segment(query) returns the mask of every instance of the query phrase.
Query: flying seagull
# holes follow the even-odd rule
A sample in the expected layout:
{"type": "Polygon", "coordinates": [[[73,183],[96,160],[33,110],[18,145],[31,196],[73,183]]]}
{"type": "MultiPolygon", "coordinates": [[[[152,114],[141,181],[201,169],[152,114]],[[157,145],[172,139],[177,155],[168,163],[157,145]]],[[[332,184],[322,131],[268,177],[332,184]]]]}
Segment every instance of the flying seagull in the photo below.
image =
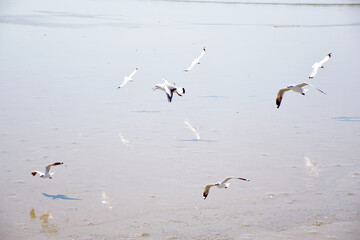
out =
{"type": "Polygon", "coordinates": [[[303,87],[307,85],[311,86],[315,88],[319,91],[324,94],[326,94],[326,93],[312,85],[308,83],[304,82],[296,85],[290,85],[285,88],[279,90],[277,96],[276,100],[277,108],[279,108],[284,94],[287,91],[291,90],[295,92],[297,92],[303,95],[305,95],[305,92],[309,89],[304,89],[303,87]]]}
{"type": "Polygon", "coordinates": [[[210,188],[214,186],[218,187],[219,188],[228,188],[230,184],[230,183],[226,182],[229,181],[231,179],[237,179],[247,181],[251,181],[244,178],[236,177],[228,177],[221,182],[219,182],[214,184],[210,184],[206,185],[203,193],[204,200],[206,199],[209,193],[210,188]]]}
{"type": "Polygon", "coordinates": [[[195,127],[191,125],[188,121],[185,120],[184,122],[188,127],[188,128],[194,132],[198,140],[200,140],[200,136],[195,127]]]}
{"type": "Polygon", "coordinates": [[[195,58],[192,62],[190,66],[186,69],[183,71],[188,72],[197,64],[200,64],[200,60],[205,53],[206,50],[205,47],[204,47],[199,57],[195,58]]]}
{"type": "Polygon", "coordinates": [[[173,101],[172,100],[173,94],[174,92],[178,94],[180,96],[182,96],[181,94],[186,94],[185,93],[185,89],[183,88],[176,87],[175,83],[171,82],[167,79],[166,78],[162,78],[164,82],[163,84],[156,84],[154,88],[153,87],[153,91],[159,89],[165,92],[167,96],[169,102],[173,101]],[[182,93],[180,94],[179,92],[181,92],[182,93]]]}
{"type": "Polygon", "coordinates": [[[61,165],[64,163],[62,162],[56,162],[52,164],[51,164],[47,166],[46,165],[45,172],[46,173],[43,173],[39,171],[34,171],[30,173],[34,176],[37,174],[41,175],[40,176],[40,178],[48,178],[52,179],[52,174],[53,176],[54,172],[50,172],[50,169],[52,166],[61,165]]]}
{"type": "Polygon", "coordinates": [[[330,53],[319,62],[315,62],[312,67],[313,69],[312,73],[310,74],[309,79],[310,79],[314,78],[317,73],[317,72],[319,68],[324,68],[323,64],[328,61],[331,57],[331,53],[330,53]]]}
{"type": "Polygon", "coordinates": [[[124,79],[124,80],[120,86],[118,86],[118,89],[121,88],[130,81],[133,82],[133,79],[132,78],[138,70],[138,68],[136,68],[129,76],[125,76],[124,79]]]}

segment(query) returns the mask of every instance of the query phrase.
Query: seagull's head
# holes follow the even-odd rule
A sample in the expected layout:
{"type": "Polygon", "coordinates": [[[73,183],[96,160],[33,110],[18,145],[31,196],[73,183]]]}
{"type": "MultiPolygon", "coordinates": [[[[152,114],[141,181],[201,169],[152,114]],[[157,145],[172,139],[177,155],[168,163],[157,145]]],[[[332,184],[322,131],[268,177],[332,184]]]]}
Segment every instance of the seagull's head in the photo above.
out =
{"type": "Polygon", "coordinates": [[[183,88],[176,88],[176,90],[175,90],[178,95],[181,96],[183,96],[180,94],[185,94],[185,89],[183,88]]]}
{"type": "Polygon", "coordinates": [[[293,88],[295,86],[293,85],[288,85],[287,88],[293,88]]]}
{"type": "Polygon", "coordinates": [[[329,53],[328,56],[331,57],[331,53],[329,53]]]}

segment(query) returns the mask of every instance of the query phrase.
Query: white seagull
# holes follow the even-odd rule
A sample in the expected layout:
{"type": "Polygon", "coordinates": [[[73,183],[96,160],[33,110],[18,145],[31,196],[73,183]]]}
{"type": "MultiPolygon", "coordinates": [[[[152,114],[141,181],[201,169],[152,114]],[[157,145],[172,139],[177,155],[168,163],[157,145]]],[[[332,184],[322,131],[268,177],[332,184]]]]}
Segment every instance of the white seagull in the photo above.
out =
{"type": "Polygon", "coordinates": [[[183,71],[188,72],[197,64],[200,64],[200,60],[203,56],[204,55],[206,50],[205,47],[204,47],[199,57],[194,59],[190,66],[186,69],[183,71]]]}
{"type": "Polygon", "coordinates": [[[209,193],[210,188],[214,186],[218,187],[219,188],[228,188],[230,184],[231,183],[227,183],[227,181],[231,180],[229,179],[237,179],[247,181],[251,181],[244,178],[236,177],[228,177],[221,182],[216,183],[214,184],[210,184],[206,185],[203,193],[204,200],[206,199],[209,193]]]}
{"type": "Polygon", "coordinates": [[[311,86],[315,88],[319,91],[324,94],[326,94],[326,93],[312,85],[308,83],[304,82],[296,85],[290,85],[285,88],[279,90],[277,96],[276,100],[277,108],[279,108],[284,94],[287,91],[291,90],[295,92],[297,92],[303,95],[305,95],[305,92],[309,89],[304,89],[303,87],[307,85],[311,86]]]}
{"type": "Polygon", "coordinates": [[[121,88],[130,81],[133,82],[133,79],[132,78],[138,70],[138,68],[136,68],[129,76],[125,76],[124,79],[124,80],[120,86],[118,86],[118,89],[121,88]]]}
{"type": "Polygon", "coordinates": [[[46,165],[45,172],[46,173],[43,173],[39,171],[34,171],[30,173],[34,176],[37,174],[41,175],[40,176],[40,178],[48,178],[52,179],[52,174],[53,176],[54,172],[50,172],[50,170],[52,166],[61,165],[64,163],[62,162],[56,162],[52,164],[51,164],[47,166],[46,165]]]}
{"type": "Polygon", "coordinates": [[[194,132],[197,138],[197,140],[200,140],[200,136],[198,132],[196,131],[198,130],[187,121],[185,119],[184,123],[188,126],[188,128],[194,132]]]}
{"type": "Polygon", "coordinates": [[[312,73],[310,74],[309,79],[310,79],[314,78],[317,73],[318,69],[320,68],[324,68],[323,64],[328,61],[331,57],[331,53],[328,54],[328,55],[319,62],[315,62],[312,67],[313,69],[312,73]]]}
{"type": "Polygon", "coordinates": [[[175,83],[171,82],[167,79],[166,78],[162,78],[164,82],[163,84],[156,84],[154,88],[153,87],[153,91],[159,89],[165,92],[167,96],[169,102],[173,101],[172,100],[173,94],[174,92],[178,94],[179,96],[183,96],[178,92],[180,92],[183,94],[185,94],[185,90],[184,88],[176,87],[175,83]]]}

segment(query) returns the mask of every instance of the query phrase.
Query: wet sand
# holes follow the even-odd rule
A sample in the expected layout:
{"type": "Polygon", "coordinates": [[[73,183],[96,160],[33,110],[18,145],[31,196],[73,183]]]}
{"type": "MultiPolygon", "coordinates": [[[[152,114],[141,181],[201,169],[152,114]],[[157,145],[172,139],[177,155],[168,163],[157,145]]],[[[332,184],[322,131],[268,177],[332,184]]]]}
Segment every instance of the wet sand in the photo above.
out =
{"type": "Polygon", "coordinates": [[[40,1],[3,1],[0,5],[0,154],[1,180],[0,239],[357,239],[359,235],[360,166],[359,162],[360,114],[359,80],[360,1],[323,1],[289,4],[283,1],[252,4],[232,1],[85,1],[55,3],[40,1]],[[325,91],[325,96],[310,87],[305,97],[292,92],[286,93],[280,108],[275,107],[276,92],[287,85],[306,81],[325,91]],[[183,97],[175,96],[172,103],[168,103],[165,94],[151,89],[165,76],[187,90],[183,97]],[[248,177],[250,182],[232,180],[229,189],[212,188],[206,201],[201,197],[205,185],[219,181],[228,176],[248,177]],[[64,165],[54,167],[54,179],[42,179],[29,173],[34,170],[42,170],[48,163],[63,161],[64,165]],[[330,51],[333,55],[313,80],[308,79],[313,62],[321,60],[330,51]],[[183,71],[205,46],[207,50],[200,64],[187,73],[183,71]],[[140,68],[133,80],[121,89],[116,88],[135,67],[140,68]],[[201,141],[183,123],[186,119],[199,130],[201,141]],[[118,134],[130,141],[125,145],[118,134]]]}

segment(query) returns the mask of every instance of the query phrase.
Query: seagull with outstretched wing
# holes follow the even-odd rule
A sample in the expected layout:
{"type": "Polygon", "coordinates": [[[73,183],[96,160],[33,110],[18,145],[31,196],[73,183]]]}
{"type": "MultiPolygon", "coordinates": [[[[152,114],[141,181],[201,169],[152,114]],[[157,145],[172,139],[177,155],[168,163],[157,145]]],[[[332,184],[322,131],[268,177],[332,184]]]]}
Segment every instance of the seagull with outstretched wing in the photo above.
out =
{"type": "Polygon", "coordinates": [[[236,177],[227,177],[222,181],[214,184],[210,184],[206,185],[203,194],[204,200],[206,199],[209,193],[210,189],[210,188],[215,186],[221,189],[222,188],[228,188],[230,184],[230,183],[227,182],[231,179],[237,179],[245,181],[251,181],[244,178],[236,177]]]}
{"type": "Polygon", "coordinates": [[[133,82],[133,78],[132,78],[138,70],[138,68],[137,68],[129,75],[124,77],[124,80],[120,86],[118,86],[118,90],[119,89],[121,88],[129,82],[133,82]]]}
{"type": "Polygon", "coordinates": [[[319,69],[320,68],[324,68],[323,64],[328,61],[331,57],[331,53],[330,53],[319,62],[315,62],[312,67],[313,69],[312,73],[310,74],[309,79],[310,79],[314,78],[317,73],[319,69]]]}
{"type": "Polygon", "coordinates": [[[46,165],[45,172],[46,173],[43,173],[39,171],[34,171],[30,173],[34,176],[37,174],[41,175],[40,176],[40,178],[48,178],[52,179],[52,174],[53,176],[54,172],[50,172],[51,167],[54,166],[61,165],[64,163],[60,162],[56,162],[52,164],[51,164],[47,166],[46,165]]]}
{"type": "Polygon", "coordinates": [[[204,47],[199,57],[195,58],[192,62],[190,66],[188,68],[183,71],[188,72],[197,64],[200,64],[200,60],[203,56],[204,55],[206,50],[205,47],[204,47]]]}
{"type": "Polygon", "coordinates": [[[296,85],[290,85],[285,88],[279,90],[277,96],[276,100],[277,108],[279,108],[282,100],[283,98],[284,93],[291,90],[295,92],[297,92],[303,95],[305,95],[305,92],[309,89],[304,89],[303,87],[308,85],[313,87],[317,89],[319,91],[324,94],[327,94],[320,89],[308,83],[304,82],[296,85]]]}

